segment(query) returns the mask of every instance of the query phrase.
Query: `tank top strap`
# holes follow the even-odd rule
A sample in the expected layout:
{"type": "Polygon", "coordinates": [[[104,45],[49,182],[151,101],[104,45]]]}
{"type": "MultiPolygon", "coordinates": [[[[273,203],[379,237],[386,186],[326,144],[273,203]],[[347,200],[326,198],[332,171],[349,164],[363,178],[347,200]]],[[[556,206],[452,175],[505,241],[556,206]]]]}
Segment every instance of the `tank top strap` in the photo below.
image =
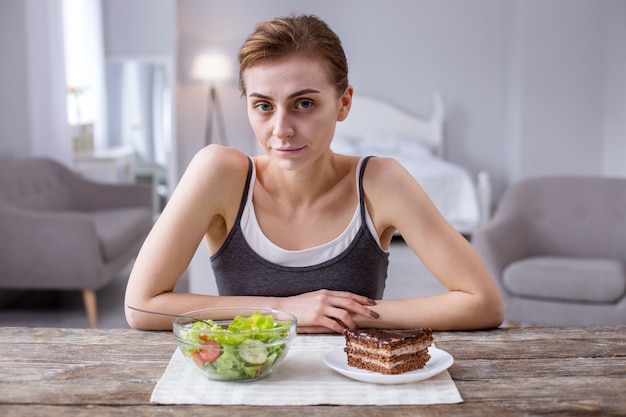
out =
{"type": "Polygon", "coordinates": [[[249,198],[250,186],[254,169],[252,158],[247,156],[248,160],[248,171],[246,180],[244,188],[242,195],[238,212],[235,224],[239,224],[243,215],[246,204],[249,198]]]}
{"type": "Polygon", "coordinates": [[[360,211],[361,215],[362,225],[368,225],[368,216],[365,203],[363,184],[363,179],[365,170],[367,163],[373,156],[367,156],[361,161],[358,179],[358,195],[360,211]]]}

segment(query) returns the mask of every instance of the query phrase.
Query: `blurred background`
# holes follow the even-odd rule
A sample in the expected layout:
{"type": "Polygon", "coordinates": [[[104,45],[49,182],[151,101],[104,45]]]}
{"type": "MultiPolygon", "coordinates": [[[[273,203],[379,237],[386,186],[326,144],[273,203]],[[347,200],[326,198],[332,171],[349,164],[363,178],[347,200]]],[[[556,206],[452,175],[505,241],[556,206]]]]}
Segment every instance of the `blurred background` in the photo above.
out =
{"type": "MultiPolygon", "coordinates": [[[[522,179],[542,175],[626,176],[626,1],[618,0],[320,0],[316,1],[266,0],[260,2],[233,0],[0,0],[0,161],[43,155],[61,162],[94,179],[115,182],[151,182],[158,214],[191,158],[208,142],[225,143],[253,156],[259,152],[237,85],[237,51],[257,22],[295,13],[315,14],[325,20],[342,40],[350,66],[350,80],[357,94],[373,96],[417,116],[430,116],[434,94],[440,94],[445,104],[444,158],[466,168],[473,176],[484,170],[491,177],[494,207],[505,190],[522,179]],[[132,171],[105,169],[132,166],[132,171]]],[[[99,293],[103,326],[124,326],[122,307],[126,269],[115,283],[99,293]]],[[[442,290],[425,270],[422,281],[413,279],[417,266],[400,262],[395,283],[404,292],[409,284],[420,290],[442,290]]],[[[205,280],[209,269],[206,248],[194,260],[200,279],[205,280]]],[[[20,309],[1,323],[32,323],[33,318],[20,309]]],[[[419,264],[404,245],[392,250],[401,259],[419,264]]],[[[32,311],[35,316],[48,316],[66,301],[32,311]]],[[[26,309],[33,309],[42,300],[29,293],[26,309]]],[[[51,320],[50,325],[69,325],[76,317],[51,320]]],[[[78,327],[86,322],[79,301],[73,299],[79,314],[78,327]]]]}
{"type": "Polygon", "coordinates": [[[626,175],[626,49],[626,2],[618,0],[471,0],[316,1],[268,0],[262,2],[203,0],[0,0],[0,159],[43,154],[71,163],[72,150],[67,127],[76,121],[76,100],[80,100],[81,118],[93,124],[95,148],[129,145],[142,166],[163,186],[167,195],[196,151],[204,145],[211,87],[216,93],[224,124],[217,113],[213,121],[212,141],[225,141],[251,155],[257,152],[256,141],[248,125],[237,85],[236,51],[257,22],[292,13],[313,13],[326,20],[342,39],[350,65],[350,79],[357,92],[383,99],[417,115],[430,115],[433,93],[441,93],[446,105],[445,157],[473,171],[488,170],[493,180],[495,201],[509,184],[525,177],[546,174],[626,175]],[[216,82],[193,75],[194,62],[206,53],[220,55],[230,62],[232,72],[216,82]],[[79,88],[78,94],[68,92],[69,87],[79,88]]]}

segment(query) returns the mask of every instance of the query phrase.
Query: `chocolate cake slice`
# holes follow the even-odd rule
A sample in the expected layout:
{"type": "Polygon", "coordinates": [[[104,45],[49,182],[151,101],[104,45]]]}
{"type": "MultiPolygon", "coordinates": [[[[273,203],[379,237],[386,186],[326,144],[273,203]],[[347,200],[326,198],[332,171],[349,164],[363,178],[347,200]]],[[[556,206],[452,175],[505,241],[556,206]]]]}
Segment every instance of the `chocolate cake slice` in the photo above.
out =
{"type": "Polygon", "coordinates": [[[398,374],[418,369],[423,368],[430,358],[428,348],[433,342],[432,330],[428,328],[409,330],[363,329],[352,330],[347,328],[344,332],[346,343],[345,351],[348,359],[348,365],[354,367],[384,374],[398,374]]]}

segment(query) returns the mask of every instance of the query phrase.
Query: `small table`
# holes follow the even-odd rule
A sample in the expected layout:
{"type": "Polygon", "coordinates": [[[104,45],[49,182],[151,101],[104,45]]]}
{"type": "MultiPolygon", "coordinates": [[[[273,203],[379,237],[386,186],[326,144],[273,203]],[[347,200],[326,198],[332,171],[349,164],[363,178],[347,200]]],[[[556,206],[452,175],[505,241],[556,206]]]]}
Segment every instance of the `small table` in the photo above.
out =
{"type": "Polygon", "coordinates": [[[414,406],[300,406],[261,407],[256,406],[178,406],[150,405],[149,400],[155,385],[162,375],[176,346],[171,332],[151,332],[132,330],[104,329],[6,328],[0,329],[0,415],[9,416],[127,415],[158,416],[164,415],[245,416],[273,417],[298,415],[302,417],[323,416],[501,416],[538,415],[589,416],[626,415],[626,326],[518,328],[470,332],[435,332],[435,343],[452,355],[456,361],[449,370],[464,400],[461,404],[414,406]]]}
{"type": "Polygon", "coordinates": [[[74,161],[77,172],[87,178],[106,182],[117,183],[130,183],[134,182],[134,172],[133,168],[134,156],[132,148],[126,147],[114,147],[87,153],[74,153],[74,161]]]}

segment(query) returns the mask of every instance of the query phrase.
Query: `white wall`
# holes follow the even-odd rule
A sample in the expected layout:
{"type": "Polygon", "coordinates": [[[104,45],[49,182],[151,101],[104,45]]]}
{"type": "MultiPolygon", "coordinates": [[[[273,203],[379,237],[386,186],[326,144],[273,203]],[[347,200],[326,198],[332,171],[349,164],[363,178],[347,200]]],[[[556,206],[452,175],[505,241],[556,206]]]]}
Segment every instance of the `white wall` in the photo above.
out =
{"type": "Polygon", "coordinates": [[[24,89],[27,84],[26,68],[26,33],[23,27],[25,19],[25,10],[21,2],[0,0],[0,61],[0,92],[0,131],[0,159],[9,159],[27,155],[31,149],[27,139],[28,135],[28,122],[27,99],[24,89]]]}
{"type": "Polygon", "coordinates": [[[509,98],[518,113],[517,122],[509,128],[516,130],[514,138],[508,137],[509,142],[517,141],[516,171],[509,172],[510,180],[545,174],[601,174],[603,170],[603,137],[606,94],[605,79],[607,64],[606,36],[604,30],[606,19],[604,12],[594,1],[569,1],[566,8],[561,2],[518,2],[514,8],[518,22],[519,37],[512,47],[517,55],[517,77],[510,81],[517,87],[509,98]]]}
{"type": "Polygon", "coordinates": [[[176,0],[109,0],[104,0],[103,7],[105,30],[105,40],[106,56],[176,56],[176,0]]]}
{"type": "Polygon", "coordinates": [[[626,35],[626,1],[620,0],[610,0],[606,6],[605,13],[607,21],[606,28],[606,44],[607,58],[606,67],[607,71],[604,88],[606,95],[604,109],[604,118],[605,122],[603,140],[605,145],[604,150],[604,174],[612,176],[626,176],[626,49],[625,45],[626,35]]]}

